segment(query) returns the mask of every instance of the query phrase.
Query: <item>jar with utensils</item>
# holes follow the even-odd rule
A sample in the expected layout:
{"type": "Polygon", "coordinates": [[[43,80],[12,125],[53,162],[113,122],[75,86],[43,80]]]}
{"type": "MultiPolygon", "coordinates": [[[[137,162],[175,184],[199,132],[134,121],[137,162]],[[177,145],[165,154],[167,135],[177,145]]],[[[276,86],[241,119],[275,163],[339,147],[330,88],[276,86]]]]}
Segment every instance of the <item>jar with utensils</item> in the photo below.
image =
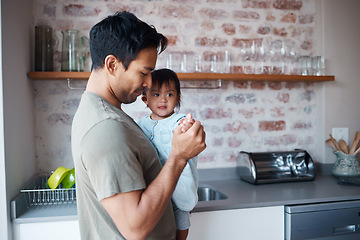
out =
{"type": "Polygon", "coordinates": [[[350,154],[345,154],[345,153],[341,151],[337,151],[335,152],[334,152],[337,158],[332,169],[332,174],[337,177],[353,177],[360,176],[359,163],[357,159],[358,155],[350,154]]]}
{"type": "Polygon", "coordinates": [[[336,141],[330,133],[330,138],[326,142],[327,145],[335,150],[334,153],[336,156],[336,160],[332,169],[332,174],[337,177],[353,177],[360,176],[359,156],[360,150],[360,132],[358,131],[354,134],[354,139],[349,147],[346,142],[342,139],[336,141]]]}

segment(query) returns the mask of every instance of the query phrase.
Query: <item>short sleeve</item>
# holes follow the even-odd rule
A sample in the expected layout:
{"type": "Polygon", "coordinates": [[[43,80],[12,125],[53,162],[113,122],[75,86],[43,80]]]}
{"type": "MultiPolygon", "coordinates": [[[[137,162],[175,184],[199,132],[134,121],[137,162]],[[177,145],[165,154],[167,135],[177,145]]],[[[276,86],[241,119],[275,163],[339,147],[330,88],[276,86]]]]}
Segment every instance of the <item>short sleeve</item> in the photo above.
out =
{"type": "Polygon", "coordinates": [[[146,188],[141,165],[138,159],[137,151],[132,147],[131,139],[133,138],[128,137],[130,133],[129,129],[122,122],[115,120],[106,120],[99,123],[95,126],[85,135],[81,144],[81,149],[82,153],[81,157],[84,167],[85,167],[92,185],[99,200],[109,197],[118,193],[127,192],[146,188]]]}

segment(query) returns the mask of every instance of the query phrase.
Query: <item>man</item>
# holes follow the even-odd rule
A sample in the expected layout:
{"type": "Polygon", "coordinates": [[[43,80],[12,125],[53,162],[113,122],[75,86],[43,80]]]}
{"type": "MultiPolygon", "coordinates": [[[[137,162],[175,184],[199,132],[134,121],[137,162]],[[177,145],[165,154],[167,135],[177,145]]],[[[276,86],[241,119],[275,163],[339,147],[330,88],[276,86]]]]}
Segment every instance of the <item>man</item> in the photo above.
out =
{"type": "Polygon", "coordinates": [[[151,143],[132,119],[121,110],[121,105],[133,102],[142,94],[144,87],[151,87],[151,72],[155,67],[158,51],[162,52],[166,47],[167,39],[153,28],[136,18],[133,14],[126,12],[120,12],[106,18],[94,26],[90,32],[90,48],[92,60],[92,71],[86,89],[81,99],[79,107],[74,117],[72,129],[72,149],[76,172],[77,196],[80,231],[82,239],[175,239],[176,229],[170,199],[178,179],[188,160],[197,155],[206,148],[205,139],[205,133],[201,124],[197,121],[185,128],[189,128],[185,133],[180,126],[174,130],[171,153],[165,165],[161,168],[156,151],[151,143]]]}

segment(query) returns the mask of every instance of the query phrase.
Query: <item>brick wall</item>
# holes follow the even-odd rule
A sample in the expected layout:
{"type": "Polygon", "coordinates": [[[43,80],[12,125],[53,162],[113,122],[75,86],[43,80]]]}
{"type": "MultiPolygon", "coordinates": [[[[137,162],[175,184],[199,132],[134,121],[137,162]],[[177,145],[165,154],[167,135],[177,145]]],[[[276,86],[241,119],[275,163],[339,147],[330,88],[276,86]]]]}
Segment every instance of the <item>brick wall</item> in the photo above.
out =
{"type": "MultiPolygon", "coordinates": [[[[92,25],[108,15],[120,10],[128,10],[143,20],[153,25],[170,40],[170,44],[164,55],[159,58],[159,64],[164,61],[163,57],[171,53],[186,53],[192,55],[201,55],[205,61],[217,56],[218,61],[224,61],[224,51],[229,51],[232,59],[232,71],[242,72],[249,68],[254,72],[253,66],[258,66],[259,59],[244,61],[241,57],[241,48],[253,40],[258,44],[264,41],[271,43],[285,43],[292,47],[292,51],[298,54],[312,54],[316,52],[314,36],[315,26],[315,8],[313,0],[203,0],[144,1],[116,0],[111,1],[89,0],[68,1],[52,0],[34,0],[34,24],[44,24],[52,26],[58,39],[55,55],[55,70],[60,70],[61,42],[61,30],[72,28],[79,29],[83,35],[87,35],[92,25]]],[[[208,147],[199,157],[198,168],[234,167],[237,151],[264,151],[291,150],[295,148],[307,149],[316,159],[318,142],[316,128],[319,123],[317,119],[319,112],[317,108],[318,83],[223,82],[221,89],[182,89],[181,112],[190,112],[205,125],[208,147]]],[[[38,168],[45,171],[53,169],[60,165],[72,167],[70,136],[71,121],[77,106],[82,90],[69,90],[64,82],[52,81],[48,82],[34,81],[36,113],[36,139],[38,168]]],[[[140,100],[123,108],[136,120],[147,114],[148,110],[140,100]]],[[[265,60],[267,66],[279,66],[279,60],[269,58],[265,60]]],[[[294,63],[287,59],[285,64],[288,71],[295,71],[294,63]]],[[[85,82],[74,83],[83,86],[85,82]]]]}

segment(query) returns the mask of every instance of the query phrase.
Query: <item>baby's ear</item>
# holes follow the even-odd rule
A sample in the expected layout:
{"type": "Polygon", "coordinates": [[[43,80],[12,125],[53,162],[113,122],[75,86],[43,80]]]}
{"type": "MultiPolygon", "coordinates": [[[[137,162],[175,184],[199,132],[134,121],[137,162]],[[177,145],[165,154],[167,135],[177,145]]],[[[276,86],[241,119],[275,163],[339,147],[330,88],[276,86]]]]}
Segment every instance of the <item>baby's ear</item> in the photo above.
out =
{"type": "Polygon", "coordinates": [[[147,104],[147,99],[146,95],[143,95],[142,98],[141,98],[144,103],[147,104]]]}

